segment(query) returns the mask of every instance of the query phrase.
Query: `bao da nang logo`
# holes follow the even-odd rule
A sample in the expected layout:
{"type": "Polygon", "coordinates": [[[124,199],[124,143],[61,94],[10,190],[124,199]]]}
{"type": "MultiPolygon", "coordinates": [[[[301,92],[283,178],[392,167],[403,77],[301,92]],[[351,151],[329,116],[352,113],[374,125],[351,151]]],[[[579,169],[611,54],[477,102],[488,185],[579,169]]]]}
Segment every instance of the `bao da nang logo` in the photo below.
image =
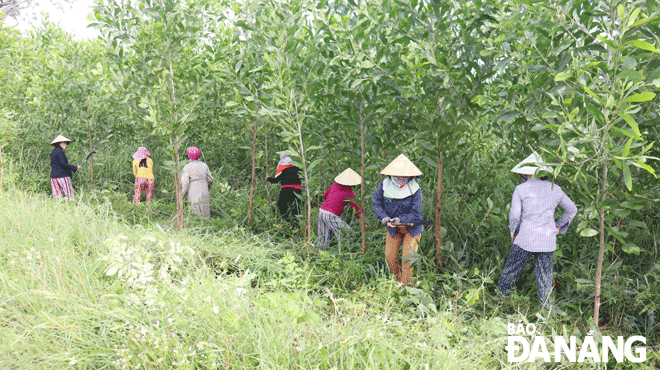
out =
{"type": "Polygon", "coordinates": [[[507,342],[506,349],[508,362],[516,363],[525,361],[532,362],[540,359],[546,362],[574,362],[582,363],[588,358],[598,363],[602,362],[607,363],[611,356],[618,362],[622,362],[626,359],[631,362],[638,363],[646,361],[646,348],[637,346],[646,344],[646,338],[642,336],[633,336],[624,340],[623,336],[615,337],[603,336],[599,344],[589,332],[583,339],[581,346],[577,347],[577,338],[573,336],[569,337],[568,342],[563,336],[548,337],[536,335],[536,326],[530,323],[526,325],[507,323],[507,342]],[[547,341],[551,343],[550,350],[546,343],[547,341]]]}

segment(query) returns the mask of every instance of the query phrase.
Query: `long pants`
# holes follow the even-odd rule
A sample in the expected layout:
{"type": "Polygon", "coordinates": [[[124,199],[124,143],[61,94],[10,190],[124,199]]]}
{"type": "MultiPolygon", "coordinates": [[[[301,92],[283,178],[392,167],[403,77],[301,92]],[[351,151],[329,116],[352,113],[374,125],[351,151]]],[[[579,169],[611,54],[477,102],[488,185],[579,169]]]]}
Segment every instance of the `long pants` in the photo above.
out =
{"type": "Polygon", "coordinates": [[[533,255],[534,259],[534,265],[539,301],[543,304],[547,305],[552,287],[553,269],[553,259],[554,251],[550,252],[530,252],[525,250],[514,244],[510,252],[496,287],[506,296],[523,271],[529,260],[533,255]]]}
{"type": "Polygon", "coordinates": [[[318,234],[318,241],[317,245],[320,247],[328,247],[333,233],[341,244],[342,234],[341,229],[352,230],[349,225],[338,216],[326,211],[319,210],[317,236],[318,234]]]}
{"type": "Polygon", "coordinates": [[[148,179],[139,177],[135,177],[135,188],[133,202],[135,204],[140,204],[140,200],[143,189],[146,195],[146,203],[149,203],[152,197],[155,182],[154,179],[148,179]]]}
{"type": "Polygon", "coordinates": [[[292,226],[297,227],[298,225],[298,217],[297,217],[300,213],[300,202],[299,197],[302,193],[302,191],[298,189],[292,188],[281,188],[278,201],[278,208],[282,217],[284,218],[284,220],[292,224],[292,226]]]}
{"type": "Polygon", "coordinates": [[[387,231],[386,236],[385,257],[389,267],[391,274],[396,275],[398,282],[404,285],[408,284],[412,281],[413,269],[411,262],[407,258],[411,251],[417,252],[418,244],[422,234],[413,237],[405,226],[396,228],[395,236],[393,238],[387,231]],[[398,254],[400,248],[403,243],[402,259],[403,259],[401,266],[399,265],[398,254]]]}
{"type": "Polygon", "coordinates": [[[54,198],[59,196],[63,196],[69,199],[73,199],[74,193],[70,177],[64,177],[60,178],[51,178],[51,187],[54,198]]]}

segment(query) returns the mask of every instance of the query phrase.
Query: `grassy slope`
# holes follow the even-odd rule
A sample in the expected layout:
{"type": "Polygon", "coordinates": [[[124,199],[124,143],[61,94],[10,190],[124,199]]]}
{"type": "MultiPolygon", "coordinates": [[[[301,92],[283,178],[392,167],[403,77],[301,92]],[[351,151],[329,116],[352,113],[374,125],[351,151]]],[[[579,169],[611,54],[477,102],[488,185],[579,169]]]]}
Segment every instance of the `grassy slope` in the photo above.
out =
{"type": "MultiPolygon", "coordinates": [[[[122,225],[106,203],[91,207],[82,202],[65,203],[20,193],[0,194],[0,369],[124,368],[163,369],[173,368],[344,369],[416,369],[507,368],[505,322],[525,319],[523,314],[482,316],[463,299],[452,300],[417,289],[402,290],[386,277],[379,277],[356,289],[337,289],[324,283],[335,278],[330,266],[342,262],[325,253],[307,259],[299,258],[293,245],[278,244],[235,228],[215,235],[196,230],[173,234],[156,225],[148,227],[122,225]]],[[[649,353],[649,361],[641,367],[659,363],[657,354],[649,353]]],[[[522,368],[537,368],[532,362],[522,368]]],[[[584,364],[583,368],[593,368],[593,364],[584,364]]]]}

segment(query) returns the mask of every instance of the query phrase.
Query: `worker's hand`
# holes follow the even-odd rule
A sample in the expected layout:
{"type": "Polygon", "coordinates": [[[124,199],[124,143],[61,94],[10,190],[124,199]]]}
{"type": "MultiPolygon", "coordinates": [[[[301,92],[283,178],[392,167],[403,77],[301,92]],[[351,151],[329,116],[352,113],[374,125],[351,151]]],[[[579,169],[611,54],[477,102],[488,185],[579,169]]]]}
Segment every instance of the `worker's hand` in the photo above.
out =
{"type": "Polygon", "coordinates": [[[388,223],[392,220],[388,217],[384,217],[381,221],[381,223],[384,225],[388,225],[389,227],[388,223]]]}
{"type": "Polygon", "coordinates": [[[80,164],[78,167],[77,165],[77,170],[80,170],[81,168],[80,164]]]}
{"type": "Polygon", "coordinates": [[[560,231],[561,227],[557,227],[557,230],[556,235],[559,235],[560,233],[560,231]]]}
{"type": "Polygon", "coordinates": [[[395,225],[400,223],[400,219],[398,218],[393,218],[392,220],[391,218],[387,224],[388,227],[395,227],[397,226],[395,225]]]}

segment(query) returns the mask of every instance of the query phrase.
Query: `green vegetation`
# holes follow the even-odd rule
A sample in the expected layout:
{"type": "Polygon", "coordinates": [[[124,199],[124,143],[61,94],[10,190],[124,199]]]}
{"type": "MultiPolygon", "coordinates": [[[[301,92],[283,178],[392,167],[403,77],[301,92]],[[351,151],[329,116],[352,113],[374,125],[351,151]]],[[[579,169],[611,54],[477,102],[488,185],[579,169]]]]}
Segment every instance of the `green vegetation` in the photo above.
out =
{"type": "Polygon", "coordinates": [[[293,0],[217,1],[99,1],[91,14],[102,37],[78,42],[50,23],[25,36],[0,24],[0,369],[118,368],[404,369],[509,368],[659,368],[660,324],[655,316],[660,306],[660,185],[656,172],[659,150],[660,32],[658,6],[654,1],[330,1],[293,0]],[[508,170],[534,150],[555,166],[555,179],[580,209],[568,233],[557,241],[553,311],[537,308],[534,275],[526,272],[518,282],[517,296],[497,303],[491,296],[511,244],[507,225],[510,197],[516,184],[508,170]],[[390,277],[383,259],[384,231],[373,215],[369,204],[383,166],[403,152],[423,171],[424,217],[436,223],[423,234],[415,261],[415,283],[401,290],[390,277]],[[540,334],[597,335],[647,337],[646,363],[511,364],[506,360],[506,323],[535,322],[540,334]],[[324,191],[345,167],[352,167],[365,178],[357,200],[365,212],[364,224],[345,214],[361,237],[321,252],[313,248],[316,216],[324,191]],[[187,214],[177,180],[187,145],[199,147],[214,176],[210,220],[200,220],[187,214]],[[284,151],[303,169],[304,220],[300,231],[280,222],[275,206],[278,190],[265,182],[284,151]],[[74,141],[65,153],[75,165],[94,149],[98,153],[72,178],[78,198],[68,204],[50,198],[48,143],[60,132],[74,141]],[[156,189],[151,205],[132,205],[131,152],[146,145],[155,161],[156,189]]]}
{"type": "MultiPolygon", "coordinates": [[[[457,274],[438,275],[432,265],[419,267],[420,283],[402,291],[377,262],[382,259],[375,247],[365,254],[353,251],[307,254],[294,244],[265,234],[254,235],[239,227],[209,234],[209,225],[199,225],[180,232],[163,230],[159,224],[127,226],[109,200],[80,200],[71,205],[18,191],[2,194],[0,281],[4,298],[0,307],[0,364],[9,369],[74,368],[243,368],[408,368],[413,369],[506,368],[506,322],[536,322],[540,331],[549,334],[554,329],[583,337],[589,329],[588,319],[576,312],[543,318],[534,313],[534,295],[515,297],[499,306],[487,295],[491,280],[474,269],[457,274]]],[[[658,364],[657,352],[649,352],[646,369],[658,364]]],[[[622,333],[608,328],[602,335],[631,334],[639,331],[630,329],[622,333]]],[[[569,308],[581,301],[559,304],[569,308]]],[[[648,289],[639,290],[639,295],[652,294],[648,289]]],[[[649,333],[649,340],[657,340],[656,334],[649,333]]],[[[359,243],[347,247],[358,250],[359,243]]],[[[643,298],[630,304],[642,304],[643,298]]],[[[593,368],[586,362],[581,368],[593,368]]]]}

